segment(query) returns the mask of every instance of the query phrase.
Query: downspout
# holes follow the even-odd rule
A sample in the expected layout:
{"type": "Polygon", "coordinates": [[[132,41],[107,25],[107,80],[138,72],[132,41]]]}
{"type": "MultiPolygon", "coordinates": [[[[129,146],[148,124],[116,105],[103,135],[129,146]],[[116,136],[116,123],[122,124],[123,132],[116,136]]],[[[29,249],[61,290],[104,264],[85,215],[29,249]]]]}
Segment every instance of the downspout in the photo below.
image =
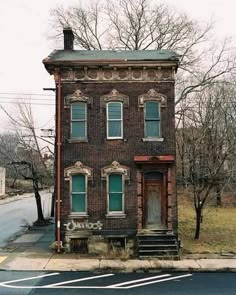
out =
{"type": "Polygon", "coordinates": [[[57,252],[60,253],[61,249],[61,185],[60,187],[61,181],[61,131],[61,78],[60,71],[58,68],[57,73],[58,82],[57,89],[58,89],[57,94],[57,122],[57,173],[56,171],[57,179],[57,252]]]}

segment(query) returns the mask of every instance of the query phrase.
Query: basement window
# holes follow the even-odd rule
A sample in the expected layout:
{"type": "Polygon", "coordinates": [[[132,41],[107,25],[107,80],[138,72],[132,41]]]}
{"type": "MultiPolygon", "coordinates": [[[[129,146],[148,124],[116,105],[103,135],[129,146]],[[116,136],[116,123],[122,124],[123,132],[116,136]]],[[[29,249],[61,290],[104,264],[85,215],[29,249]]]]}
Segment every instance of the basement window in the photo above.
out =
{"type": "Polygon", "coordinates": [[[88,238],[72,238],[71,241],[71,252],[79,253],[83,254],[87,254],[88,252],[88,238]]]}
{"type": "Polygon", "coordinates": [[[126,237],[108,237],[108,242],[110,250],[111,249],[125,249],[126,247],[126,237]]]}

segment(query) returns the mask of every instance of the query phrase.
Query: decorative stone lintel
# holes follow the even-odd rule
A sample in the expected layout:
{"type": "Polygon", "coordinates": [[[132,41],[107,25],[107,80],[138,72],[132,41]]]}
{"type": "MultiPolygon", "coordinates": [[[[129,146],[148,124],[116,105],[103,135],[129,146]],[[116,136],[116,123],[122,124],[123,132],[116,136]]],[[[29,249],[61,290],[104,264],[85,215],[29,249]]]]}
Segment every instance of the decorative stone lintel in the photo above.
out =
{"type": "Polygon", "coordinates": [[[110,174],[114,173],[118,173],[124,175],[126,181],[130,179],[130,171],[128,167],[120,165],[119,162],[115,161],[113,161],[111,165],[103,167],[101,171],[101,173],[102,179],[106,179],[106,177],[110,174]]]}
{"type": "Polygon", "coordinates": [[[101,96],[100,101],[102,107],[105,108],[107,103],[115,101],[122,102],[124,106],[128,107],[129,103],[129,97],[126,95],[119,92],[118,90],[114,89],[111,92],[105,95],[101,96]]]}
{"type": "Polygon", "coordinates": [[[150,89],[147,93],[143,94],[138,97],[138,103],[140,108],[143,108],[145,103],[145,102],[150,101],[155,101],[160,103],[161,105],[161,107],[167,107],[167,97],[164,95],[155,91],[154,89],[150,89]]]}
{"type": "Polygon", "coordinates": [[[90,180],[91,180],[93,176],[93,172],[92,168],[88,167],[89,166],[84,166],[82,162],[78,161],[74,164],[74,165],[64,169],[64,176],[66,180],[69,179],[70,176],[74,174],[83,174],[87,176],[89,181],[90,180]]]}
{"type": "Polygon", "coordinates": [[[77,89],[74,93],[70,94],[65,97],[65,104],[69,104],[75,102],[83,102],[89,104],[91,104],[91,98],[87,96],[84,95],[80,89],[77,89]]]}

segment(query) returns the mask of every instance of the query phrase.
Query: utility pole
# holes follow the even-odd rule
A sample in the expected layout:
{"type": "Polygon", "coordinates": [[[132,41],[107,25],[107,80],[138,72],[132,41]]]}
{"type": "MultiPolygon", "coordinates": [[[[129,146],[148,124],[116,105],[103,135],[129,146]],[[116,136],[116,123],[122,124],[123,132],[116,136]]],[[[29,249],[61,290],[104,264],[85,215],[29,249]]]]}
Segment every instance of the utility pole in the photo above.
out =
{"type": "MultiPolygon", "coordinates": [[[[51,128],[49,129],[41,129],[42,132],[44,132],[44,135],[40,136],[43,138],[54,138],[54,159],[53,174],[55,180],[55,174],[56,176],[55,169],[56,165],[55,164],[55,155],[56,141],[55,130],[51,128]]],[[[54,190],[52,194],[51,203],[51,212],[50,216],[53,217],[55,216],[55,183],[54,186],[54,190]]],[[[54,93],[56,92],[56,88],[43,88],[44,91],[53,91],[54,93]]],[[[53,144],[52,142],[51,144],[53,144]]]]}

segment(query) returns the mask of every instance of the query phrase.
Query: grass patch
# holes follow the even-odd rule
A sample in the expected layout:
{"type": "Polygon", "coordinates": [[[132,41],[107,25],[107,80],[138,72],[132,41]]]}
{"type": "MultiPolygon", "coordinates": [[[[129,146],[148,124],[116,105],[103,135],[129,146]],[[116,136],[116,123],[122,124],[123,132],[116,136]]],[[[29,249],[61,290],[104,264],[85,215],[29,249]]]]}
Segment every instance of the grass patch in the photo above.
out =
{"type": "Polygon", "coordinates": [[[236,207],[225,207],[219,208],[211,206],[207,206],[203,211],[203,222],[201,226],[200,240],[194,240],[195,226],[195,212],[193,207],[193,203],[185,197],[187,196],[180,195],[178,200],[179,220],[179,234],[183,248],[183,254],[192,253],[213,253],[232,252],[236,252],[236,207]]]}

